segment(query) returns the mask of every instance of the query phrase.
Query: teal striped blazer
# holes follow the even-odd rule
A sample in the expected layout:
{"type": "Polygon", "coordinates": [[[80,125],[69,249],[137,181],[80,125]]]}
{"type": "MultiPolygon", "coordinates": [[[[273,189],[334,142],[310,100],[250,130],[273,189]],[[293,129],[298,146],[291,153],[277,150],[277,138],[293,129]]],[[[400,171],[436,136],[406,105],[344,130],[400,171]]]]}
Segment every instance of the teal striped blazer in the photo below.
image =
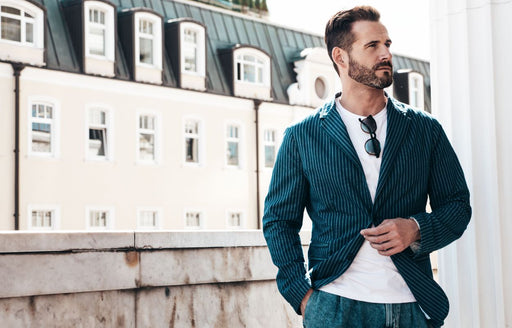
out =
{"type": "Polygon", "coordinates": [[[309,288],[317,289],[333,281],[347,270],[364,240],[359,230],[381,223],[384,219],[414,217],[420,225],[420,249],[413,251],[409,248],[391,257],[422,309],[430,318],[434,326],[441,326],[449,309],[447,297],[438,284],[433,280],[429,254],[459,238],[468,225],[471,215],[468,190],[460,164],[440,124],[428,114],[414,109],[390,97],[387,106],[388,124],[378,184],[374,203],[371,199],[362,166],[333,100],[327,103],[314,114],[287,129],[276,160],[268,193],[266,197],[263,221],[263,230],[273,262],[278,267],[277,282],[279,290],[285,299],[300,313],[300,303],[309,288]],[[304,208],[312,221],[312,232],[308,255],[308,275],[298,233],[302,227],[304,208]],[[427,197],[433,211],[426,212],[427,197]]]}

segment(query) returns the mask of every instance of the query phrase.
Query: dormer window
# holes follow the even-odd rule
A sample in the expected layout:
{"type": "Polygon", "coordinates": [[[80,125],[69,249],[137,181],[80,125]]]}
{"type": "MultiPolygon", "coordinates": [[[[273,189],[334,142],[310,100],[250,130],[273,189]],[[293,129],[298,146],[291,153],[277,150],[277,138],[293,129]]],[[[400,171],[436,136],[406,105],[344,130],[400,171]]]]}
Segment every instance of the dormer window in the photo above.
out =
{"type": "Polygon", "coordinates": [[[135,8],[122,11],[119,17],[119,34],[124,50],[132,78],[136,81],[158,84],[162,84],[163,80],[163,73],[162,69],[163,65],[163,40],[162,17],[155,12],[145,8],[135,8]]]}
{"type": "Polygon", "coordinates": [[[178,85],[178,87],[203,91],[206,90],[206,27],[200,23],[188,18],[182,18],[175,20],[171,20],[166,23],[166,43],[167,51],[170,56],[172,69],[175,74],[178,85]]]}
{"type": "Polygon", "coordinates": [[[108,1],[104,0],[79,0],[75,1],[67,1],[62,3],[74,47],[80,61],[84,73],[111,77],[115,76],[115,55],[116,33],[116,21],[115,17],[116,9],[114,5],[108,1]]]}
{"type": "Polygon", "coordinates": [[[236,72],[237,80],[239,81],[258,84],[264,84],[264,76],[265,64],[264,57],[260,57],[254,54],[248,53],[250,54],[242,53],[238,54],[236,58],[236,72]]]}
{"type": "Polygon", "coordinates": [[[139,82],[146,82],[156,84],[162,84],[163,80],[163,39],[162,16],[152,10],[145,8],[132,8],[121,11],[118,17],[119,30],[119,35],[130,74],[132,79],[139,82]]]}
{"type": "Polygon", "coordinates": [[[37,5],[31,2],[22,0],[0,0],[0,60],[23,62],[40,66],[45,65],[44,52],[44,26],[45,14],[44,10],[37,5]]]}
{"type": "Polygon", "coordinates": [[[419,109],[424,109],[424,79],[422,74],[411,69],[400,69],[394,73],[393,93],[395,98],[402,102],[406,103],[410,105],[419,109]]]}
{"type": "Polygon", "coordinates": [[[19,43],[33,45],[34,39],[34,17],[29,13],[14,7],[6,6],[0,6],[1,28],[1,36],[2,40],[14,41],[19,43]]]}
{"type": "Polygon", "coordinates": [[[271,100],[271,58],[264,50],[250,46],[236,45],[234,48],[222,50],[219,54],[228,78],[232,81],[233,94],[240,97],[267,100],[271,100]]]}

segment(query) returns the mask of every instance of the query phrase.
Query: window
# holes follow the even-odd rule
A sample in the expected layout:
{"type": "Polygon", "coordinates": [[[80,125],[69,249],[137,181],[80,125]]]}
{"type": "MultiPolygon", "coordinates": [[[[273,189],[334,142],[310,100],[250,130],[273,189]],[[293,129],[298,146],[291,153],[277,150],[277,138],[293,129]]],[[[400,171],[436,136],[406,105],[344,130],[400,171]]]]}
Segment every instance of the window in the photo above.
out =
{"type": "Polygon", "coordinates": [[[31,103],[30,110],[30,138],[29,152],[32,154],[39,155],[56,156],[56,126],[55,121],[56,113],[56,109],[53,103],[49,102],[41,102],[37,101],[31,103]]]}
{"type": "Polygon", "coordinates": [[[135,25],[135,44],[136,48],[135,51],[137,64],[149,67],[160,69],[162,68],[162,31],[161,18],[153,14],[145,12],[138,12],[135,17],[136,24],[135,25]]]}
{"type": "Polygon", "coordinates": [[[138,228],[143,229],[159,229],[160,227],[160,213],[161,211],[157,209],[145,208],[143,209],[139,209],[138,212],[138,225],[137,223],[138,228]]]}
{"type": "Polygon", "coordinates": [[[328,89],[324,78],[320,77],[317,77],[315,80],[315,93],[319,99],[325,99],[327,96],[327,91],[328,89]]]}
{"type": "Polygon", "coordinates": [[[185,73],[203,76],[205,75],[205,29],[202,25],[192,22],[184,22],[180,24],[181,30],[181,69],[182,73],[185,73]]]}
{"type": "Polygon", "coordinates": [[[89,54],[103,56],[105,56],[106,43],[105,36],[106,38],[106,33],[105,12],[98,9],[92,8],[88,10],[89,21],[88,28],[88,46],[89,54]]]}
{"type": "Polygon", "coordinates": [[[264,149],[265,163],[265,167],[270,168],[274,166],[276,151],[276,134],[275,130],[267,129],[265,130],[264,131],[264,149]]]}
{"type": "Polygon", "coordinates": [[[200,122],[196,120],[186,120],[184,129],[185,141],[185,163],[200,163],[199,145],[200,147],[200,122]]]}
{"type": "Polygon", "coordinates": [[[271,63],[270,56],[262,50],[253,47],[245,46],[236,46],[232,50],[232,55],[228,52],[221,52],[220,55],[225,60],[232,58],[233,64],[233,92],[234,96],[247,97],[245,98],[272,100],[271,79],[271,63]],[[226,54],[230,56],[226,58],[226,54]]]}
{"type": "Polygon", "coordinates": [[[44,6],[24,0],[0,0],[0,60],[27,63],[31,65],[41,66],[45,66],[45,53],[44,30],[45,15],[44,6]]]}
{"type": "Polygon", "coordinates": [[[154,62],[154,52],[153,46],[154,40],[153,27],[153,23],[149,21],[141,19],[139,22],[139,62],[142,63],[152,65],[154,62]]]}
{"type": "Polygon", "coordinates": [[[243,216],[242,212],[234,211],[229,211],[227,214],[227,224],[228,228],[233,228],[238,229],[243,227],[243,216]]]}
{"type": "Polygon", "coordinates": [[[92,159],[109,160],[111,156],[111,141],[110,143],[111,135],[109,125],[109,112],[106,110],[95,108],[88,111],[88,129],[87,152],[87,158],[92,159]]]}
{"type": "Polygon", "coordinates": [[[264,61],[261,59],[253,55],[249,55],[239,54],[237,57],[237,80],[245,82],[263,84],[264,82],[264,61]]]}
{"type": "Polygon", "coordinates": [[[34,16],[30,13],[18,8],[6,5],[0,5],[0,36],[2,40],[17,42],[23,44],[30,45],[34,45],[34,27],[35,21],[34,16]]]}
{"type": "Polygon", "coordinates": [[[157,116],[152,114],[142,114],[138,116],[137,136],[138,152],[138,160],[145,162],[153,162],[153,163],[157,161],[157,145],[158,141],[157,130],[157,116]]]}
{"type": "Polygon", "coordinates": [[[228,166],[239,166],[240,164],[239,145],[240,147],[240,131],[239,126],[235,125],[228,125],[227,128],[226,140],[227,146],[227,151],[226,158],[228,166]]]}
{"type": "Polygon", "coordinates": [[[32,230],[52,230],[57,229],[58,225],[59,215],[59,210],[57,206],[40,205],[34,206],[30,205],[28,209],[28,221],[28,228],[32,230]]]}
{"type": "MultiPolygon", "coordinates": [[[[84,73],[111,77],[115,76],[114,61],[115,63],[115,34],[116,30],[115,11],[115,6],[110,3],[102,1],[89,1],[83,1],[83,12],[84,18],[83,35],[75,35],[82,31],[75,31],[73,37],[79,39],[84,38],[84,50],[83,67],[84,73]]],[[[68,3],[68,16],[70,25],[72,26],[74,17],[76,17],[74,7],[79,6],[68,3]]]]}
{"type": "Polygon", "coordinates": [[[417,108],[422,109],[424,108],[424,104],[423,83],[423,77],[420,73],[414,72],[410,72],[408,76],[409,90],[409,104],[417,108]]]}
{"type": "Polygon", "coordinates": [[[198,34],[196,31],[189,29],[184,29],[183,46],[183,70],[186,72],[194,72],[194,73],[198,71],[198,46],[197,42],[198,38],[198,34]]]}
{"type": "Polygon", "coordinates": [[[86,225],[88,229],[99,229],[97,230],[111,229],[113,226],[113,208],[87,208],[86,213],[86,217],[87,223],[86,225]]]}
{"type": "Polygon", "coordinates": [[[202,212],[198,211],[187,211],[185,214],[185,227],[189,229],[201,229],[203,226],[203,217],[202,212]]]}

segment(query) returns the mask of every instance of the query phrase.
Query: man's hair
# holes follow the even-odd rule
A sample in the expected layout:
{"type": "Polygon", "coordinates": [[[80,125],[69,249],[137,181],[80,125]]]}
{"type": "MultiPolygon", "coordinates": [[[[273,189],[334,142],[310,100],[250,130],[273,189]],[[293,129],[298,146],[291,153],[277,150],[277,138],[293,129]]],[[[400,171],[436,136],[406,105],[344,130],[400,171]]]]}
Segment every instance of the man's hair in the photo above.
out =
{"type": "Polygon", "coordinates": [[[348,10],[338,11],[328,22],[325,29],[325,41],[327,48],[328,54],[333,63],[335,69],[339,74],[337,66],[332,57],[332,50],[334,47],[338,47],[350,53],[355,37],[352,31],[352,26],[354,22],[361,21],[369,21],[378,22],[380,18],[380,13],[374,8],[370,6],[358,6],[348,10]]]}

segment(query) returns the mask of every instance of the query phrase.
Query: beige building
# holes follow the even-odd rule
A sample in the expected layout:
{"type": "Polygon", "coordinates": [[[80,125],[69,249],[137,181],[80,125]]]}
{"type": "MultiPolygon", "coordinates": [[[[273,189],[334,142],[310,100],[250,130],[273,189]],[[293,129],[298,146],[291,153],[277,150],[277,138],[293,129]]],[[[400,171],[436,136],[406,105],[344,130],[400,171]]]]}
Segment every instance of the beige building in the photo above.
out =
{"type": "MultiPolygon", "coordinates": [[[[0,172],[3,182],[0,187],[0,229],[76,230],[91,229],[259,229],[265,194],[269,183],[274,160],[285,128],[310,113],[338,90],[337,78],[323,46],[322,37],[283,27],[255,18],[190,1],[153,0],[153,8],[125,8],[117,1],[95,0],[56,0],[45,2],[45,6],[34,0],[0,0],[0,134],[0,172]]],[[[395,55],[395,67],[398,71],[394,94],[429,110],[428,63],[395,55]]]]}

